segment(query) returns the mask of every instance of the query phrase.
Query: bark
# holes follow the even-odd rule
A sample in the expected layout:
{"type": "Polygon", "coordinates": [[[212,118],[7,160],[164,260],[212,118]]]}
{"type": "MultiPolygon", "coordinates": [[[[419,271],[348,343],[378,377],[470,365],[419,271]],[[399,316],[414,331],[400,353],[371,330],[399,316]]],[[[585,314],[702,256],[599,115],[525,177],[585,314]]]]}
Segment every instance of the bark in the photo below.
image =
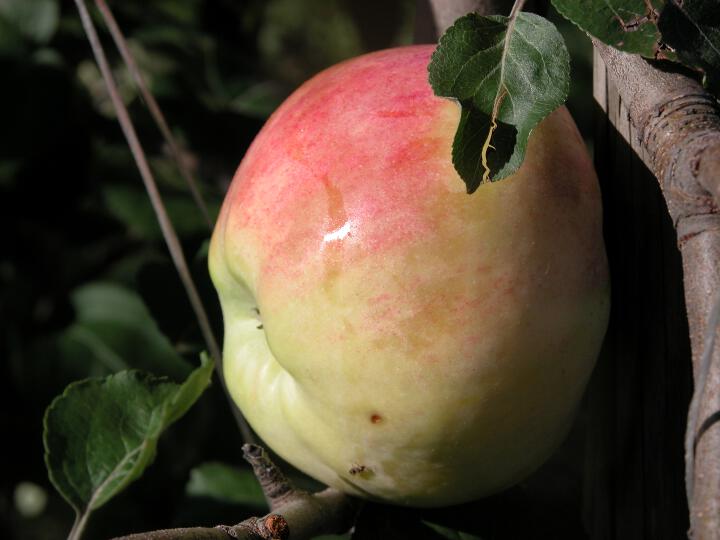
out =
{"type": "Polygon", "coordinates": [[[234,525],[228,526],[181,528],[145,532],[119,537],[114,540],[231,540],[308,540],[320,535],[344,533],[351,528],[358,509],[358,503],[346,495],[332,488],[313,494],[295,489],[279,468],[272,462],[264,449],[257,445],[247,444],[243,446],[244,457],[251,464],[272,512],[260,518],[253,517],[234,525]]]}
{"type": "Polygon", "coordinates": [[[691,537],[703,540],[720,538],[720,424],[717,420],[720,409],[720,349],[713,350],[713,340],[718,330],[713,310],[717,304],[720,287],[720,119],[715,99],[704,91],[698,82],[682,73],[663,69],[639,57],[626,54],[596,42],[595,46],[605,62],[626,106],[644,152],[642,158],[658,180],[677,231],[678,243],[683,259],[685,293],[692,349],[695,392],[689,415],[686,456],[688,499],[690,503],[691,537]]]}

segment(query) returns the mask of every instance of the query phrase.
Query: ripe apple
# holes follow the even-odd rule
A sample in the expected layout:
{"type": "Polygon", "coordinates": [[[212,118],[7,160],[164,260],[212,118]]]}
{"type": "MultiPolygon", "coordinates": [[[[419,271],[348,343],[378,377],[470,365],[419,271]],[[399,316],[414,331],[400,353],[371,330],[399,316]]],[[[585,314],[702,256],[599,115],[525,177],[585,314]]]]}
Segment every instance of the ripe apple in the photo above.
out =
{"type": "Polygon", "coordinates": [[[230,393],[260,437],[284,459],[316,479],[354,495],[401,504],[435,506],[459,503],[495,492],[522,479],[540,465],[563,439],[597,356],[606,327],[609,305],[608,273],[601,228],[601,203],[597,180],[580,135],[565,108],[557,109],[534,130],[522,168],[506,180],[483,185],[471,196],[451,164],[451,145],[461,112],[456,102],[434,96],[426,77],[432,46],[414,46],[369,54],[332,67],[305,83],[274,113],[250,147],[235,176],[215,228],[210,251],[211,274],[220,297],[225,321],[224,371],[230,393]]]}

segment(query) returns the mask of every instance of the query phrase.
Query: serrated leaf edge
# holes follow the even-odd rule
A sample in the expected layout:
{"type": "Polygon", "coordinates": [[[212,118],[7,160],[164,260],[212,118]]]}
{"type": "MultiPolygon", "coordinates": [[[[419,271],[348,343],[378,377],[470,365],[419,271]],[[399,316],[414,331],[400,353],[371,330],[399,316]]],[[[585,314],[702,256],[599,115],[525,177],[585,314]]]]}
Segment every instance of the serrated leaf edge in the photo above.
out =
{"type": "MultiPolygon", "coordinates": [[[[66,386],[62,393],[54,398],[46,409],[43,418],[43,434],[44,460],[50,481],[58,492],[74,510],[76,514],[76,521],[81,521],[86,518],[87,512],[100,508],[93,505],[104,487],[116,477],[117,473],[130,458],[135,456],[146,457],[140,461],[150,465],[154,459],[158,440],[163,431],[187,412],[188,407],[176,414],[171,414],[175,407],[184,387],[195,376],[203,375],[203,368],[210,371],[206,387],[211,383],[213,361],[204,351],[201,355],[201,365],[192,371],[184,381],[179,383],[166,376],[159,376],[137,369],[125,370],[102,377],[91,377],[73,382],[66,386]],[[61,401],[66,398],[79,387],[94,384],[102,385],[112,378],[124,373],[129,376],[137,376],[144,381],[151,380],[155,384],[171,383],[176,384],[178,388],[171,400],[163,405],[161,413],[163,420],[158,432],[146,438],[137,448],[126,454],[92,493],[86,505],[82,508],[77,507],[66,495],[60,486],[50,464],[50,450],[48,444],[48,428],[49,416],[61,401]]],[[[125,480],[118,485],[116,492],[120,492],[137,478],[134,467],[127,475],[125,480]]]]}

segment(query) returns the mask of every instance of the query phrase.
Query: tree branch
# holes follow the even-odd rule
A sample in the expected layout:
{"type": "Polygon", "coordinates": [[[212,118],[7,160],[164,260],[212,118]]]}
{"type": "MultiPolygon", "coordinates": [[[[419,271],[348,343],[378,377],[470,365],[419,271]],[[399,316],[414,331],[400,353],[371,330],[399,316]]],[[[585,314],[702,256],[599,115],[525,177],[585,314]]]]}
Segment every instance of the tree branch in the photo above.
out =
{"type": "Polygon", "coordinates": [[[683,259],[685,293],[692,350],[695,388],[689,412],[686,442],[686,482],[690,507],[691,534],[698,539],[720,539],[720,461],[717,457],[720,446],[720,349],[713,347],[718,328],[716,323],[720,288],[720,130],[720,118],[715,98],[707,93],[697,81],[678,72],[666,71],[637,56],[623,53],[596,41],[595,46],[602,57],[629,112],[630,120],[637,131],[645,163],[658,180],[677,231],[678,243],[683,259]]]}
{"type": "Polygon", "coordinates": [[[250,444],[243,445],[243,454],[245,459],[249,462],[253,469],[254,473],[260,484],[270,509],[274,510],[283,505],[286,500],[294,494],[295,490],[290,482],[276,465],[272,462],[264,448],[258,445],[250,444]]]}
{"type": "Polygon", "coordinates": [[[244,458],[252,465],[272,512],[260,518],[253,517],[235,525],[229,526],[222,525],[212,528],[201,527],[172,529],[133,534],[117,538],[116,540],[226,540],[232,539],[251,540],[308,540],[319,535],[344,533],[351,528],[359,507],[357,501],[331,487],[314,494],[295,489],[287,478],[271,460],[263,447],[246,443],[243,447],[244,458]]]}
{"type": "MultiPolygon", "coordinates": [[[[83,27],[117,115],[119,123],[135,161],[154,211],[170,254],[194,312],[202,334],[209,351],[215,362],[218,377],[224,390],[226,390],[221,364],[222,357],[220,348],[212,330],[207,314],[191,274],[178,236],[169,217],[136,131],[127,109],[119,94],[110,66],[84,0],[75,0],[83,27]]],[[[249,442],[255,440],[252,431],[239,410],[229,398],[229,393],[225,392],[245,441],[249,442]]]]}
{"type": "Polygon", "coordinates": [[[171,155],[174,160],[210,230],[213,228],[213,223],[204,200],[193,175],[184,158],[176,141],[158,104],[153,95],[148,89],[143,76],[130,51],[125,38],[111,10],[104,0],[95,0],[95,4],[100,12],[113,40],[138,88],[154,120],[165,140],[171,155]]]}

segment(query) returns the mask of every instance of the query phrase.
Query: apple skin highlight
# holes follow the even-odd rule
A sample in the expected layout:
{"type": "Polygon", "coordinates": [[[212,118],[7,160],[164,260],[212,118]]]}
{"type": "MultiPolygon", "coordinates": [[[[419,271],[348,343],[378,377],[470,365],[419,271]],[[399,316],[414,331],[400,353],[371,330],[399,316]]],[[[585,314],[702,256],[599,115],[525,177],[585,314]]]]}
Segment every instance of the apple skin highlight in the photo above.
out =
{"type": "Polygon", "coordinates": [[[597,180],[579,132],[563,106],[533,130],[524,164],[516,174],[468,195],[451,162],[451,145],[460,114],[458,103],[434,96],[426,77],[433,45],[384,50],[336,65],[305,83],[272,115],[244,157],[222,208],[210,247],[210,271],[220,297],[225,322],[224,371],[230,394],[264,442],[288,462],[326,484],[361,497],[414,506],[440,506],[463,502],[496,492],[523,479],[547,459],[566,434],[600,348],[609,312],[609,281],[602,232],[601,202],[597,180]]]}

